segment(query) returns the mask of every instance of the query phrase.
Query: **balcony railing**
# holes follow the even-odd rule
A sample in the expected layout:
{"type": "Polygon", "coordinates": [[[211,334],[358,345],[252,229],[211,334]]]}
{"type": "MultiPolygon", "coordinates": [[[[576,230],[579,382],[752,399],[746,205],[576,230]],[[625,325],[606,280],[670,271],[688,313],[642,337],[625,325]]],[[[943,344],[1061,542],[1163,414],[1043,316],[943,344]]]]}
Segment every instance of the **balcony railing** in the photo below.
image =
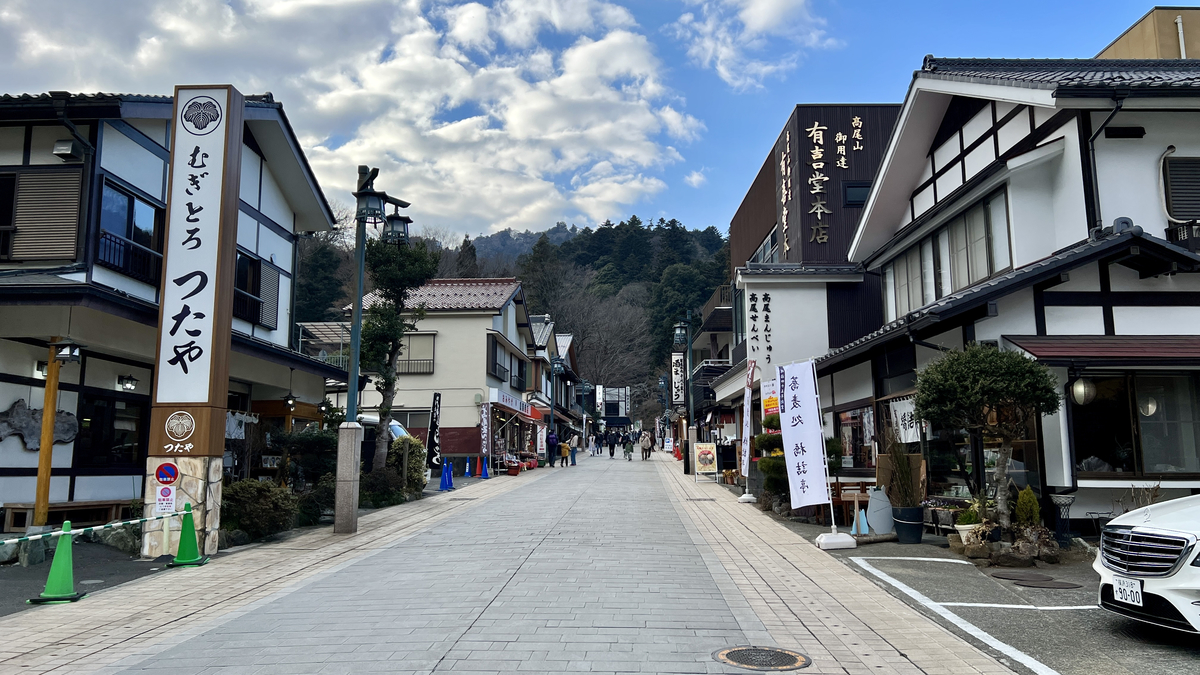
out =
{"type": "Polygon", "coordinates": [[[235,288],[233,307],[233,316],[254,323],[259,323],[261,318],[262,304],[261,299],[241,289],[235,288]]]}
{"type": "Polygon", "coordinates": [[[346,354],[327,354],[314,357],[323,362],[341,369],[347,369],[349,361],[349,356],[346,354]]]}
{"type": "Polygon", "coordinates": [[[498,363],[492,363],[489,367],[489,374],[503,381],[507,381],[509,377],[509,372],[508,368],[498,363]]]}
{"type": "Polygon", "coordinates": [[[724,284],[716,288],[709,299],[702,308],[701,313],[702,321],[706,319],[713,311],[719,308],[732,308],[732,290],[730,284],[724,284]]]}
{"type": "Polygon", "coordinates": [[[719,368],[726,369],[733,365],[731,359],[707,359],[695,364],[692,373],[693,378],[706,369],[719,368]]]}
{"type": "Polygon", "coordinates": [[[397,374],[402,375],[421,375],[434,373],[434,359],[402,359],[397,362],[397,374]]]}
{"type": "Polygon", "coordinates": [[[100,237],[97,264],[134,279],[157,287],[160,281],[162,264],[161,254],[110,232],[104,231],[100,237]]]}
{"type": "Polygon", "coordinates": [[[1166,239],[1170,242],[1175,244],[1192,252],[1196,252],[1200,251],[1200,225],[1190,223],[1167,228],[1166,239]]]}
{"type": "Polygon", "coordinates": [[[526,385],[526,381],[525,377],[518,373],[513,373],[510,382],[511,387],[517,391],[525,392],[526,385]]]}

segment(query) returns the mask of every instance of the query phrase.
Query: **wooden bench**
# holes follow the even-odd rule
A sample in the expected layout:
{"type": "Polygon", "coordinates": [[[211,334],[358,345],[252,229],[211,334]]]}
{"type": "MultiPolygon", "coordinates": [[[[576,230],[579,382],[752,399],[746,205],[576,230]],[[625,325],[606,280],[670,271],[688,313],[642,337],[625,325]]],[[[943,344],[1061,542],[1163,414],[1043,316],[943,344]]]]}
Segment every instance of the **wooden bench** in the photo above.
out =
{"type": "MultiPolygon", "coordinates": [[[[131,507],[130,500],[108,500],[104,501],[78,501],[53,503],[49,504],[49,513],[48,524],[61,525],[64,520],[71,520],[73,527],[86,527],[103,524],[120,519],[131,507]]],[[[4,532],[24,532],[32,522],[35,508],[33,503],[10,503],[2,504],[4,511],[4,532]]]]}

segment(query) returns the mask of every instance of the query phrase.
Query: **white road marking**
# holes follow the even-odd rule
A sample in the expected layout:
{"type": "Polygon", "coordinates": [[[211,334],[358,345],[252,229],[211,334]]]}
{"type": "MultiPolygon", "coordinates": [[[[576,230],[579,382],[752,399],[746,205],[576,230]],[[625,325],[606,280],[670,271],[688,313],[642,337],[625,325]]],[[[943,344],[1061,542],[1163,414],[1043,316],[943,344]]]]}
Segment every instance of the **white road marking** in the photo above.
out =
{"type": "Polygon", "coordinates": [[[943,562],[970,565],[974,564],[965,560],[927,557],[882,556],[869,556],[867,557],[857,557],[852,559],[859,560],[888,560],[911,561],[943,562]]]}
{"type": "Polygon", "coordinates": [[[1077,606],[1041,606],[1010,604],[980,603],[960,602],[942,602],[937,604],[944,606],[990,608],[1013,609],[1029,609],[1043,611],[1066,610],[1081,610],[1098,609],[1099,607],[1095,605],[1077,606]]]}
{"type": "MultiPolygon", "coordinates": [[[[963,631],[999,652],[1020,663],[1039,675],[1060,675],[1057,671],[1012,646],[997,639],[939,604],[934,602],[923,594],[891,576],[879,570],[862,558],[852,557],[851,560],[868,572],[899,590],[914,600],[958,627],[963,631]]],[[[940,561],[945,559],[934,559],[940,561]]]]}

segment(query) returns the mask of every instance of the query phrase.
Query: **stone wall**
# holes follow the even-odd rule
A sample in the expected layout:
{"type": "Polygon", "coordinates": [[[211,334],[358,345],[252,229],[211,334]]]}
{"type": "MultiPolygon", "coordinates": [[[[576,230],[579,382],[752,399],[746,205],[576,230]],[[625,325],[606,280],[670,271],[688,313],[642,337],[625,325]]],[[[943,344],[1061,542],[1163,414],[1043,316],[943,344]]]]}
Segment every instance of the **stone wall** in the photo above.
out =
{"type": "MultiPolygon", "coordinates": [[[[181,511],[187,503],[191,504],[197,532],[197,542],[203,555],[211,555],[217,552],[223,467],[222,457],[185,457],[173,458],[149,457],[147,461],[145,497],[145,517],[154,517],[157,491],[161,485],[155,478],[155,471],[161,463],[175,464],[179,470],[179,477],[176,482],[176,509],[181,511]]],[[[182,517],[146,522],[143,527],[142,555],[151,558],[163,555],[175,555],[178,547],[182,517]]]]}

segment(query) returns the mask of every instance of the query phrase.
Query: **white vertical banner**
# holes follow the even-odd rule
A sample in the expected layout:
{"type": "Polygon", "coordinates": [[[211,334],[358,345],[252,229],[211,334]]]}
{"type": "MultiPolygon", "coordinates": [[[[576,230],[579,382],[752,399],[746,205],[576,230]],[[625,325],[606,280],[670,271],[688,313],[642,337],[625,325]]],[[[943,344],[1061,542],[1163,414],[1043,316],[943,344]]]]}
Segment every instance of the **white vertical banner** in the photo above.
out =
{"type": "Polygon", "coordinates": [[[795,509],[829,502],[828,481],[821,416],[821,410],[815,376],[815,364],[812,360],[777,367],[779,399],[779,411],[782,429],[784,453],[787,465],[791,497],[791,507],[795,509]]]}
{"type": "Polygon", "coordinates": [[[744,397],[742,431],[741,464],[741,475],[748,478],[751,459],[752,423],[752,404],[753,380],[756,364],[756,360],[748,360],[748,366],[744,392],[744,397]]]}
{"type": "Polygon", "coordinates": [[[547,450],[546,447],[547,427],[539,425],[537,428],[537,440],[536,453],[540,456],[546,455],[547,450]]]}
{"type": "Polygon", "coordinates": [[[681,352],[674,352],[671,356],[672,361],[671,370],[671,384],[672,390],[671,405],[680,405],[686,402],[685,394],[686,368],[685,355],[681,352]]]}

